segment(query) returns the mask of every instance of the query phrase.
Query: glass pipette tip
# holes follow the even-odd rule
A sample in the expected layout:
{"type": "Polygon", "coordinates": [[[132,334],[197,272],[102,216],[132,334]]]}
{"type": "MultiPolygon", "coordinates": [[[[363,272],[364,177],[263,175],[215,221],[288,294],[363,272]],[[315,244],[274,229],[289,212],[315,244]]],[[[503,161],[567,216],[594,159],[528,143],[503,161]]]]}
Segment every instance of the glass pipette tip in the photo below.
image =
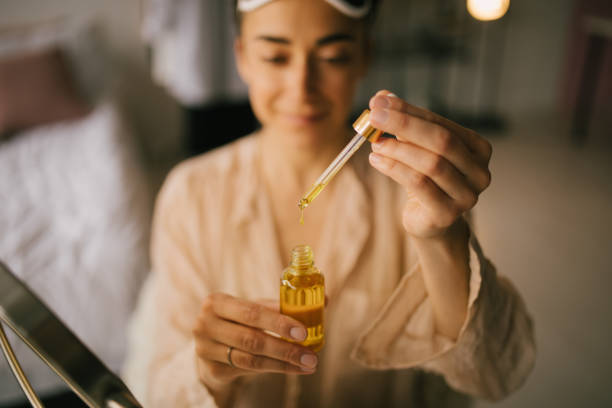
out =
{"type": "MultiPolygon", "coordinates": [[[[349,142],[324,171],[315,182],[311,188],[298,202],[298,207],[303,211],[320,193],[353,155],[363,144],[367,139],[374,143],[383,132],[377,129],[370,124],[369,117],[370,112],[367,108],[353,124],[353,128],[358,132],[349,142]]],[[[303,216],[299,221],[303,223],[303,216]]]]}

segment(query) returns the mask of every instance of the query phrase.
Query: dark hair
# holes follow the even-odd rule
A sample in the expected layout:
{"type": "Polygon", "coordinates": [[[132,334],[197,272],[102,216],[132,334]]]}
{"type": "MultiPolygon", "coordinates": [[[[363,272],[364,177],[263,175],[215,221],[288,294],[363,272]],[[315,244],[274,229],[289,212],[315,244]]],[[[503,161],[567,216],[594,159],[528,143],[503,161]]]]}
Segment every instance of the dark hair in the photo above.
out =
{"type": "MultiPolygon", "coordinates": [[[[372,0],[372,6],[370,10],[367,15],[359,19],[365,21],[366,25],[368,28],[372,26],[376,18],[380,3],[383,1],[381,0],[372,0]]],[[[242,16],[237,7],[238,0],[234,0],[233,3],[234,17],[234,21],[236,29],[236,33],[238,34],[240,33],[241,23],[242,16]]]]}

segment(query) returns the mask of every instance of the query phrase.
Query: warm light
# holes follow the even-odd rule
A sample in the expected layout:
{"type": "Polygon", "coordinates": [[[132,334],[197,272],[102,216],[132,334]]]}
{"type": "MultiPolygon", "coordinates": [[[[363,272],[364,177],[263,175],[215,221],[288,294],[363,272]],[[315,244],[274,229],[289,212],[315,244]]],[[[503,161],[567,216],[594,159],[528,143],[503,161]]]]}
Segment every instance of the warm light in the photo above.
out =
{"type": "Polygon", "coordinates": [[[486,21],[495,20],[501,18],[507,11],[509,6],[510,0],[467,0],[467,8],[470,14],[476,19],[486,21]]]}

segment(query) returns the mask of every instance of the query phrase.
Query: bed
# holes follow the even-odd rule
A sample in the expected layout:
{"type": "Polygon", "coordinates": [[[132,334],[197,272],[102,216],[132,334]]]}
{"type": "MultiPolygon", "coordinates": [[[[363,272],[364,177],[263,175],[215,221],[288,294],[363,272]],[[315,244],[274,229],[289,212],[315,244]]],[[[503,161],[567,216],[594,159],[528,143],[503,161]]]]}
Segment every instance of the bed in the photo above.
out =
{"type": "MultiPolygon", "coordinates": [[[[43,300],[112,371],[118,372],[124,362],[126,325],[139,289],[148,269],[147,252],[151,196],[147,177],[134,136],[114,94],[109,66],[99,49],[89,22],[53,21],[30,27],[0,29],[0,259],[34,290],[43,300]]],[[[23,344],[11,336],[11,341],[36,391],[42,396],[55,394],[65,389],[63,383],[23,344]]],[[[0,405],[21,401],[23,395],[4,360],[0,358],[0,405]]]]}

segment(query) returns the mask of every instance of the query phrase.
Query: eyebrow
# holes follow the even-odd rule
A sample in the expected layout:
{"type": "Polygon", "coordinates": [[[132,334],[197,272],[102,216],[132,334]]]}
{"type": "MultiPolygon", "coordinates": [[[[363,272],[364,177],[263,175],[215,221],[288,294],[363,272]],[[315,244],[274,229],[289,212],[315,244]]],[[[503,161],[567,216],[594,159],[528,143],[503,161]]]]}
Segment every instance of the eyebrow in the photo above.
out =
{"type": "MultiPolygon", "coordinates": [[[[345,33],[335,33],[323,37],[317,40],[316,43],[319,47],[320,46],[326,45],[331,43],[348,41],[349,42],[354,42],[355,38],[353,35],[345,33]]],[[[284,37],[280,37],[268,35],[259,35],[255,39],[273,43],[289,45],[291,42],[290,40],[284,37]]]]}
{"type": "Polygon", "coordinates": [[[356,38],[352,35],[345,33],[335,33],[321,38],[317,41],[317,45],[325,45],[330,43],[347,41],[350,42],[354,42],[356,38]]]}

